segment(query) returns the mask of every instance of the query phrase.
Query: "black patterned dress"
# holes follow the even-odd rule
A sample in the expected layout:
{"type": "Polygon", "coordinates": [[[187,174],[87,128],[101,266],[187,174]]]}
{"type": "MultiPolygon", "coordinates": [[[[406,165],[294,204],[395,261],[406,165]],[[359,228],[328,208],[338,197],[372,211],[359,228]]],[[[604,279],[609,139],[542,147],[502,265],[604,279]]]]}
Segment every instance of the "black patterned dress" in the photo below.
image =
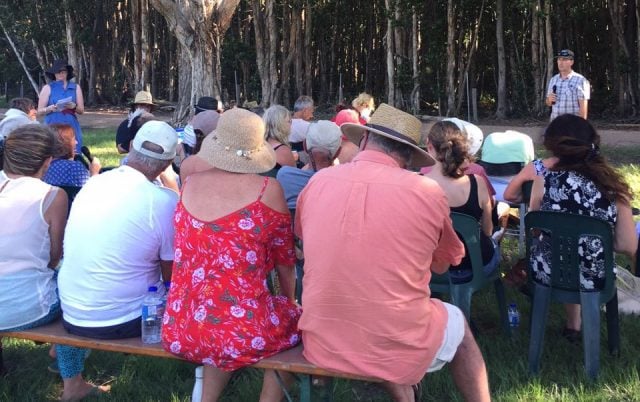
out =
{"type": "MultiPolygon", "coordinates": [[[[570,171],[548,171],[543,172],[544,182],[544,193],[541,204],[540,211],[555,211],[595,217],[607,221],[613,228],[617,219],[617,210],[615,202],[608,200],[597,188],[593,181],[576,172],[570,171]]],[[[596,236],[580,236],[578,243],[580,258],[580,284],[582,290],[588,290],[601,289],[604,284],[604,249],[600,238],[596,236]]],[[[552,237],[547,233],[543,231],[532,245],[531,252],[531,261],[535,280],[544,284],[549,284],[551,269],[552,237]]]]}

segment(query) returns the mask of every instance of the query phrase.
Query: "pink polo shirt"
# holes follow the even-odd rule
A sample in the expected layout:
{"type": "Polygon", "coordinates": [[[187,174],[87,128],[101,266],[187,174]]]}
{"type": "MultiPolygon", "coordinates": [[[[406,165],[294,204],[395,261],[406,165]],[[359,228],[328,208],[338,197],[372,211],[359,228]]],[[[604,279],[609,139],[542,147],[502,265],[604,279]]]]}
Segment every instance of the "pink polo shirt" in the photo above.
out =
{"type": "Polygon", "coordinates": [[[458,264],[464,255],[464,247],[453,230],[449,216],[449,207],[444,193],[434,181],[402,169],[393,159],[381,152],[366,150],[360,152],[351,163],[323,169],[314,176],[297,199],[296,232],[303,240],[305,260],[303,286],[303,313],[298,326],[302,330],[305,357],[318,366],[349,373],[378,377],[398,384],[415,384],[424,376],[442,343],[447,317],[446,309],[440,301],[430,298],[431,263],[437,261],[458,264]]]}

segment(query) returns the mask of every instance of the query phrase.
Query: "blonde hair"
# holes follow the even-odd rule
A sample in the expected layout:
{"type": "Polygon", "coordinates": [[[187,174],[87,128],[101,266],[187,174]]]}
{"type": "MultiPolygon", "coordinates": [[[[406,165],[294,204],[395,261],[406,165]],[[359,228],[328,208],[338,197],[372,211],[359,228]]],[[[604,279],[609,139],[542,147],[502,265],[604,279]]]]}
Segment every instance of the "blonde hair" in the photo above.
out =
{"type": "Polygon", "coordinates": [[[352,107],[356,108],[360,106],[361,107],[369,107],[373,111],[375,107],[374,98],[370,95],[368,93],[362,92],[352,101],[352,107]]]}
{"type": "Polygon", "coordinates": [[[289,120],[291,116],[289,110],[280,105],[272,105],[264,112],[263,119],[266,128],[265,135],[265,139],[267,140],[271,138],[283,144],[289,144],[289,137],[291,128],[289,120]]]}

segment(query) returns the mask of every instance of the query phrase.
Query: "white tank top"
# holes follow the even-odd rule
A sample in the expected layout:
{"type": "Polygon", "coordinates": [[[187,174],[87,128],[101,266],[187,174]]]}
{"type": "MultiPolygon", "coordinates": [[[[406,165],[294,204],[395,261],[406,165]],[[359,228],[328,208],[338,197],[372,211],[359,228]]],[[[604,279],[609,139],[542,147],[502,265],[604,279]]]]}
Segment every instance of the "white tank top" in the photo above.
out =
{"type": "Polygon", "coordinates": [[[51,306],[57,301],[56,284],[53,270],[47,267],[50,257],[50,247],[49,226],[44,219],[44,213],[54,198],[58,189],[32,177],[23,177],[16,179],[10,179],[0,170],[0,290],[0,330],[25,325],[44,317],[49,311],[51,306]]]}

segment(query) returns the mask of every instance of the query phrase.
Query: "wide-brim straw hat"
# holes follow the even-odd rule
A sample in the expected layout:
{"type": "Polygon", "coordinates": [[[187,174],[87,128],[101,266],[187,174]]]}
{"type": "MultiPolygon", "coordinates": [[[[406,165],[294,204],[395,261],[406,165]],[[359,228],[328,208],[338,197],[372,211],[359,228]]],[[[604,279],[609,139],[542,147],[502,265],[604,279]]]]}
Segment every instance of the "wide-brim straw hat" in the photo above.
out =
{"type": "Polygon", "coordinates": [[[421,141],[421,128],[422,124],[419,119],[411,115],[382,102],[372,115],[370,121],[366,125],[362,125],[353,123],[344,123],[340,127],[344,135],[353,143],[359,144],[366,131],[374,133],[407,145],[411,147],[413,151],[412,159],[409,164],[415,168],[419,168],[433,165],[436,161],[422,148],[425,148],[421,141]]]}
{"type": "Polygon", "coordinates": [[[67,69],[67,80],[71,80],[74,76],[74,70],[72,66],[68,64],[66,60],[59,59],[54,61],[53,65],[47,70],[46,69],[45,74],[50,80],[55,81],[55,74],[63,69],[67,69]]]}
{"type": "Polygon", "coordinates": [[[197,155],[213,167],[229,172],[242,173],[261,173],[269,171],[275,166],[276,160],[275,150],[264,140],[265,128],[263,120],[256,114],[242,108],[234,108],[220,115],[216,129],[206,136],[197,155]]]}

